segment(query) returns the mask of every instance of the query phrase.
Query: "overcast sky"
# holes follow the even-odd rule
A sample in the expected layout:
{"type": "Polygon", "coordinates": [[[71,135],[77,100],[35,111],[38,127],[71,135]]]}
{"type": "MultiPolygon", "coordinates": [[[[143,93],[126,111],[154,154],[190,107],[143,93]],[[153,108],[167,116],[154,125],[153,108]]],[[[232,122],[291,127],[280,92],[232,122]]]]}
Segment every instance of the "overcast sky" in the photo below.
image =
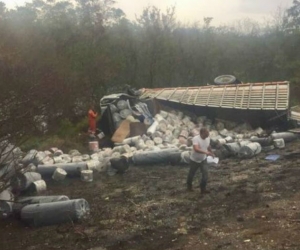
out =
{"type": "MultiPolygon", "coordinates": [[[[226,24],[238,19],[249,18],[261,21],[275,13],[279,6],[283,8],[286,8],[292,5],[293,0],[116,0],[117,2],[116,6],[122,9],[130,19],[134,19],[135,14],[140,14],[144,7],[151,5],[156,6],[163,10],[170,6],[175,5],[176,7],[177,18],[183,22],[191,22],[202,21],[204,17],[213,17],[214,19],[213,24],[226,24]]],[[[29,0],[0,0],[1,1],[11,8],[17,5],[22,5],[29,0]]]]}

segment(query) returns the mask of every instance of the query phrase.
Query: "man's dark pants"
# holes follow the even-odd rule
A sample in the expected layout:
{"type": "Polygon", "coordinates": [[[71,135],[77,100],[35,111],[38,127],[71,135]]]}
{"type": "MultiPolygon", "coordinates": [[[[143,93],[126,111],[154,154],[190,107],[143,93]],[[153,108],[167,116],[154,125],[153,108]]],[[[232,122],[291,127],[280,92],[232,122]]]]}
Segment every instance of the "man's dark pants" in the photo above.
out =
{"type": "Polygon", "coordinates": [[[192,187],[192,182],[197,170],[200,169],[202,176],[201,180],[200,185],[201,190],[205,190],[206,188],[207,183],[208,179],[208,170],[207,161],[205,160],[200,163],[196,162],[195,162],[191,160],[189,173],[187,179],[187,186],[190,190],[192,187]]]}

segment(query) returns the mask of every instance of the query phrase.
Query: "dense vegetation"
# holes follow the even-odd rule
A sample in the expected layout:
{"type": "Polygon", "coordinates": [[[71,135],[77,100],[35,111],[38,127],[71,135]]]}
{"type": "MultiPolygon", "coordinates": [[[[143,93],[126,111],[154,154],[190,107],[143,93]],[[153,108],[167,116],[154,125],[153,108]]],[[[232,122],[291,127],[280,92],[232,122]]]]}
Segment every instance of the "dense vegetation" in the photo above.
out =
{"type": "Polygon", "coordinates": [[[163,12],[155,7],[148,7],[133,21],[127,19],[123,11],[114,7],[114,0],[77,0],[73,1],[35,0],[33,2],[10,10],[0,1],[0,98],[0,138],[8,134],[23,136],[35,131],[34,120],[46,115],[49,122],[49,129],[55,129],[62,117],[71,121],[85,112],[89,102],[93,100],[98,101],[105,94],[120,90],[126,84],[138,87],[149,87],[203,85],[212,81],[217,76],[223,74],[234,74],[244,82],[255,82],[288,80],[292,82],[294,96],[300,93],[298,86],[300,81],[300,2],[295,0],[292,7],[286,10],[279,11],[273,20],[261,25],[252,20],[241,20],[233,26],[214,26],[213,17],[203,17],[203,24],[184,25],[176,19],[176,9],[172,7],[163,12]]]}

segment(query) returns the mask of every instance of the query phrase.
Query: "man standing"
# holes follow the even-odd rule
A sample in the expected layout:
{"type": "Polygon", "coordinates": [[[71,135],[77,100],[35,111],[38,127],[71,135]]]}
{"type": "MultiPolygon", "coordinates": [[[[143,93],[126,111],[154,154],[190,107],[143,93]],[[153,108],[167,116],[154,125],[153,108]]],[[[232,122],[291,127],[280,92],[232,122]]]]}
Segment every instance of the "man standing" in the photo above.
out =
{"type": "Polygon", "coordinates": [[[95,110],[95,108],[93,104],[90,106],[90,110],[88,112],[89,128],[89,133],[93,134],[94,136],[96,132],[96,119],[98,114],[97,113],[95,110]]]}
{"type": "Polygon", "coordinates": [[[193,179],[199,167],[202,174],[202,177],[200,185],[201,191],[202,194],[209,193],[206,189],[207,182],[208,178],[208,169],[206,160],[207,156],[211,156],[215,157],[211,149],[210,144],[209,132],[206,128],[202,128],[200,129],[200,133],[199,135],[194,137],[192,141],[193,143],[193,149],[190,157],[191,163],[189,173],[187,179],[187,189],[192,192],[192,185],[193,179]]]}

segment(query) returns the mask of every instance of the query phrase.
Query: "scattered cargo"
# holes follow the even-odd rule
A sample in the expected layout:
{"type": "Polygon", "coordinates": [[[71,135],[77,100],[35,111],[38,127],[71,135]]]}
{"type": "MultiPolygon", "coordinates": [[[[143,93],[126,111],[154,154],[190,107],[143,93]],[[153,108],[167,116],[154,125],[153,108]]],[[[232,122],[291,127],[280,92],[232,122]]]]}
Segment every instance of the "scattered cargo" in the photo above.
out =
{"type": "Polygon", "coordinates": [[[24,206],[21,211],[21,217],[22,221],[29,225],[38,227],[41,226],[46,226],[65,223],[70,222],[77,221],[83,218],[89,214],[90,210],[89,204],[86,200],[82,199],[78,199],[74,200],[70,200],[53,202],[47,203],[33,204],[24,206]]]}
{"type": "MultiPolygon", "coordinates": [[[[236,157],[244,159],[255,157],[260,153],[284,148],[285,144],[297,139],[298,135],[291,132],[275,132],[267,131],[259,126],[252,126],[247,121],[240,122],[210,117],[196,112],[190,112],[169,107],[161,110],[157,110],[140,101],[134,102],[124,99],[120,99],[108,105],[105,112],[111,112],[112,120],[117,129],[114,134],[110,136],[114,143],[114,147],[99,147],[100,143],[104,136],[103,132],[87,145],[91,154],[82,154],[75,149],[66,153],[55,147],[45,151],[30,150],[27,154],[23,154],[17,162],[7,162],[2,159],[2,163],[7,163],[6,167],[13,176],[10,183],[16,197],[7,189],[0,194],[0,212],[3,217],[7,217],[14,213],[20,215],[22,221],[32,226],[44,226],[80,220],[89,214],[90,209],[87,201],[83,199],[69,200],[68,196],[39,196],[45,193],[47,189],[46,178],[52,178],[58,184],[69,177],[81,178],[82,182],[91,182],[97,178],[97,173],[106,173],[111,176],[117,174],[123,174],[129,169],[131,164],[138,166],[144,165],[149,166],[156,164],[189,164],[192,147],[192,137],[199,135],[200,128],[205,127],[209,129],[211,142],[214,151],[219,158],[211,159],[211,166],[216,166],[219,160],[229,157],[236,157]],[[15,175],[14,170],[18,163],[24,171],[15,175]],[[132,124],[143,124],[143,129],[138,129],[132,124]],[[38,196],[30,196],[34,194],[38,196]]],[[[161,92],[146,90],[144,96],[152,97],[154,92],[163,100],[163,92],[167,93],[174,103],[178,98],[190,105],[190,97],[185,101],[184,97],[189,90],[193,94],[200,92],[207,93],[213,89],[219,88],[219,86],[198,88],[184,90],[172,90],[166,89],[161,92]],[[173,95],[178,91],[181,95],[173,95]]],[[[278,87],[285,93],[288,83],[277,83],[278,87]]],[[[286,109],[284,103],[279,103],[282,110],[286,109]]],[[[214,105],[213,99],[209,99],[209,106],[214,105]]],[[[13,153],[20,155],[19,149],[13,153]]],[[[243,86],[245,90],[250,91],[247,86],[243,86]]],[[[264,86],[271,89],[272,85],[264,86]]],[[[236,85],[229,88],[236,89],[236,85]]],[[[264,105],[262,109],[268,109],[264,105]]],[[[263,89],[261,85],[258,89],[263,89]]]]}

